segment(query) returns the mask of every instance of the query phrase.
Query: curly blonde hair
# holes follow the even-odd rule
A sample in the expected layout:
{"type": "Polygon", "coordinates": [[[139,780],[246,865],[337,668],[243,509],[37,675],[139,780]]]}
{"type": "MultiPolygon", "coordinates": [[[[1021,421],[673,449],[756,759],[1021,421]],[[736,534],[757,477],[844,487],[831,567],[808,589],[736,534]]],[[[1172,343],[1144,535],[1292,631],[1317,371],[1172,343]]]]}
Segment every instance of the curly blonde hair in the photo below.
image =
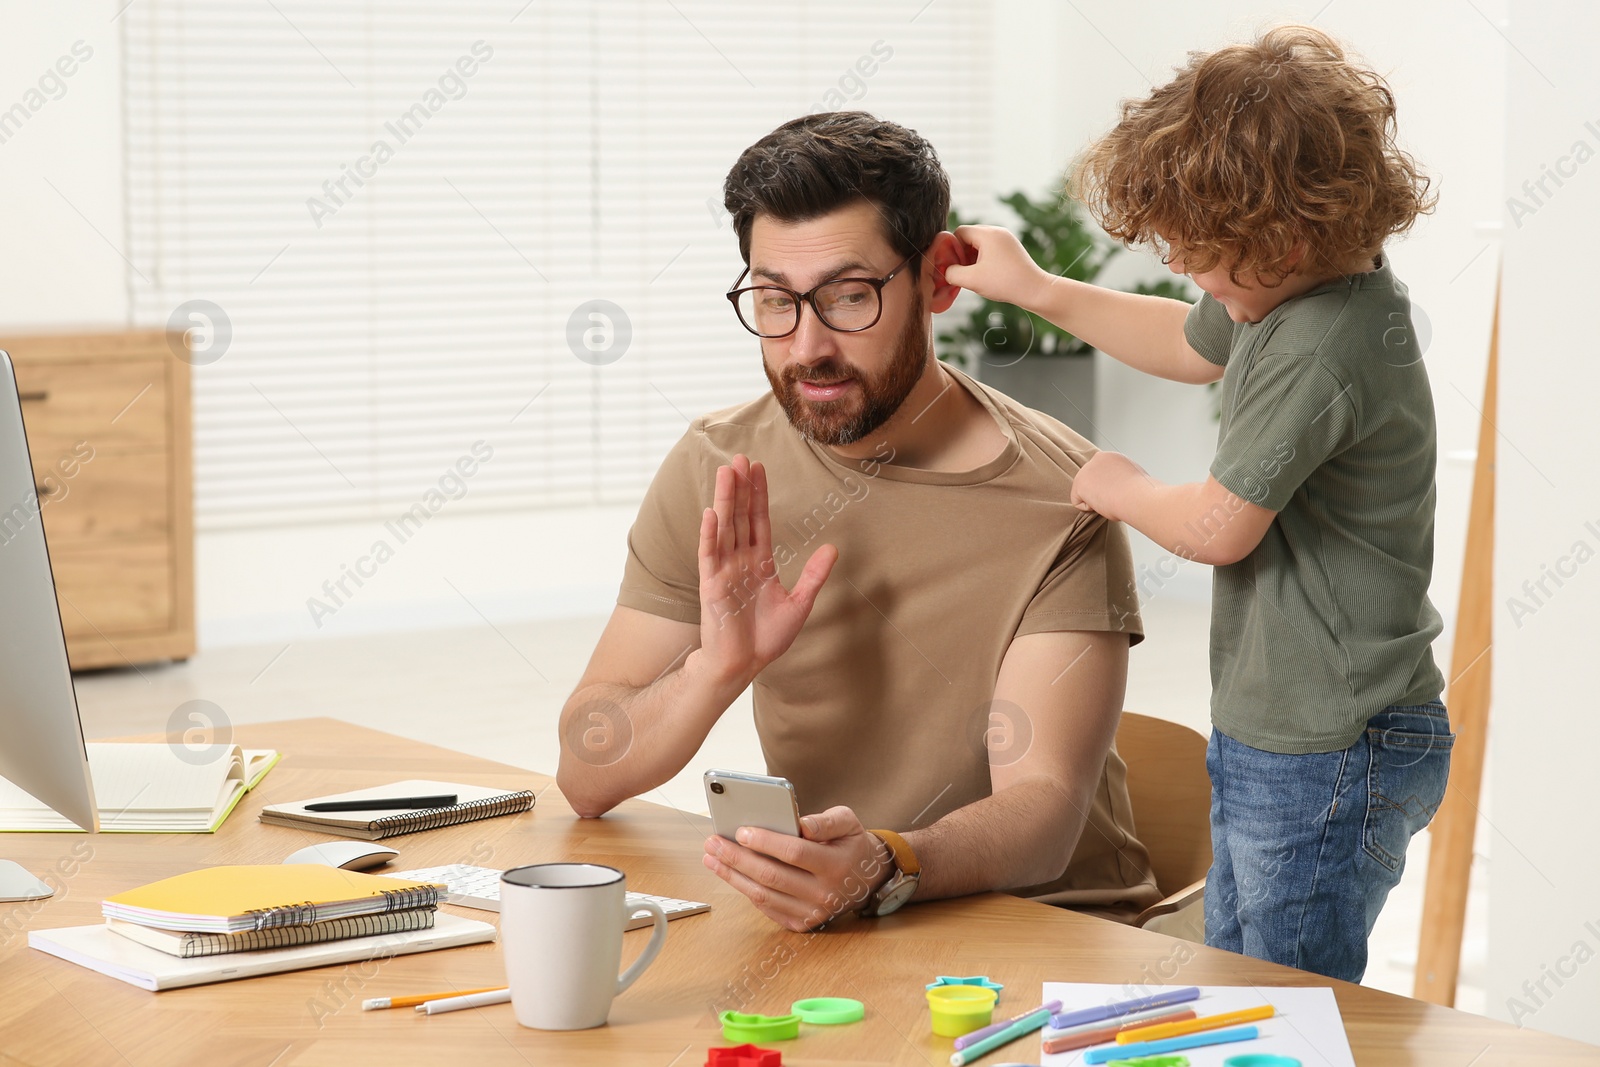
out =
{"type": "Polygon", "coordinates": [[[1333,37],[1308,26],[1288,25],[1271,29],[1253,43],[1229,46],[1208,54],[1194,53],[1172,81],[1141,100],[1124,101],[1118,125],[1088,148],[1075,167],[1069,186],[1108,233],[1121,241],[1180,251],[1189,270],[1200,273],[1225,264],[1236,284],[1241,273],[1255,273],[1269,286],[1296,272],[1343,273],[1355,260],[1376,255],[1388,237],[1404,232],[1436,203],[1430,180],[1396,143],[1395,98],[1381,75],[1351,59],[1333,37]],[[1294,252],[1303,242],[1306,255],[1296,262],[1294,252]]]}

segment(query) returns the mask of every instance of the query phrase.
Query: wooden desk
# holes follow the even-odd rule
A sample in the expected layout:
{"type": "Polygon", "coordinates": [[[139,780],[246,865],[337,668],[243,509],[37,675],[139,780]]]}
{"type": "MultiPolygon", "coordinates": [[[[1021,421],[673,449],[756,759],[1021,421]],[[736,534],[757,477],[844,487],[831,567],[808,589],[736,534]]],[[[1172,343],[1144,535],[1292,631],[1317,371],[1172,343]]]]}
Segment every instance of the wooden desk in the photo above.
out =
{"type": "MultiPolygon", "coordinates": [[[[239,727],[234,740],[283,750],[285,757],[215,835],[0,835],[0,853],[42,874],[63,857],[86,856],[54,899],[0,906],[0,1065],[286,1067],[423,1064],[474,1067],[585,1064],[698,1067],[722,1040],[713,1008],[779,1012],[801,996],[840,995],[865,1001],[866,1021],[782,1044],[785,1064],[942,1064],[950,1045],[930,1033],[922,986],[938,974],[990,974],[1007,985],[1006,1006],[1037,1003],[1043,980],[1179,984],[1333,985],[1359,1065],[1457,1067],[1598,1063],[1599,1049],[1401,997],[1348,985],[998,894],[918,906],[874,923],[846,921],[826,934],[782,932],[699,865],[707,820],[654,804],[632,801],[602,820],[578,821],[545,776],[327,719],[239,727]],[[543,790],[533,812],[394,839],[403,869],[458,861],[498,867],[576,858],[620,867],[634,889],[713,902],[711,914],[674,921],[659,959],[614,1006],[608,1027],[556,1035],[519,1028],[508,1005],[430,1018],[409,1011],[361,1012],[362,998],[495,985],[504,981],[497,943],[152,994],[27,948],[20,930],[98,922],[100,899],[115,891],[207,864],[272,862],[321,836],[257,823],[261,805],[413,776],[543,790]]],[[[1038,1057],[1037,1040],[1020,1043],[981,1062],[1038,1057]]],[[[625,936],[624,959],[632,959],[648,934],[643,930],[625,936]]]]}

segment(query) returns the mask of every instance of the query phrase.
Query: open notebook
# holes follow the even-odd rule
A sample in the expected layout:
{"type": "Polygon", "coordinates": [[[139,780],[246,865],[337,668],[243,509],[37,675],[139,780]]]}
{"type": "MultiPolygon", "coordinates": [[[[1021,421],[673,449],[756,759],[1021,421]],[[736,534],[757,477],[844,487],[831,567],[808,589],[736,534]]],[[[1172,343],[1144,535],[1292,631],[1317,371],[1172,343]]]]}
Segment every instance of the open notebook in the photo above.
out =
{"type": "MultiPolygon", "coordinates": [[[[219,746],[213,760],[196,764],[167,742],[146,743],[88,743],[86,747],[102,832],[174,832],[203,833],[216,831],[246,791],[254,787],[281,757],[278,751],[219,746]]],[[[5,779],[0,779],[0,831],[84,831],[5,779]]]]}

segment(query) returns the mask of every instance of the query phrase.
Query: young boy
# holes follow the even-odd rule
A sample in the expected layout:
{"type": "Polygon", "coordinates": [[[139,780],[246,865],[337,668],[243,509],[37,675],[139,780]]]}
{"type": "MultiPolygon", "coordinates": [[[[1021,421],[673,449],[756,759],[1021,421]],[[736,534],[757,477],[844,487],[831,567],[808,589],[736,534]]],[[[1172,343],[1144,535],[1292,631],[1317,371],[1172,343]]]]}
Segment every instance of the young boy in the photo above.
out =
{"type": "Polygon", "coordinates": [[[1377,74],[1352,62],[1334,40],[1313,28],[1280,26],[1253,43],[1193,57],[1170,84],[1122,107],[1121,121],[1079,162],[1074,185],[1106,232],[1126,242],[1155,244],[1174,273],[1187,274],[1205,294],[1192,309],[1177,301],[1106,290],[1044,273],[1005,229],[961,227],[970,265],[947,268],[946,281],[1034,311],[1130,366],[1161,377],[1198,384],[1222,379],[1220,444],[1204,483],[1162,485],[1121,454],[1100,451],[1083,467],[1070,493],[1074,505],[1128,523],[1174,553],[1213,565],[1211,781],[1214,859],[1205,900],[1207,944],[1354,982],[1366,969],[1368,937],[1388,892],[1400,880],[1409,839],[1429,821],[1443,797],[1452,741],[1430,645],[1442,625],[1428,598],[1435,508],[1435,426],[1429,384],[1414,341],[1406,288],[1393,275],[1382,245],[1432,207],[1428,181],[1395,142],[1393,96],[1377,74]]]}

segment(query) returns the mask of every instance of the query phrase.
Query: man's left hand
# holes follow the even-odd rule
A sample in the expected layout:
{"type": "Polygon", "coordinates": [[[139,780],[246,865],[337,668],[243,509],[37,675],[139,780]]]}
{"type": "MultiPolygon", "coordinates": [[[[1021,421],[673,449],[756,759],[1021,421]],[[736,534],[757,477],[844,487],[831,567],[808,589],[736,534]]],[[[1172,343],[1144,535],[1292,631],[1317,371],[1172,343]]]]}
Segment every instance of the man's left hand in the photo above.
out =
{"type": "Polygon", "coordinates": [[[735,843],[716,835],[706,839],[704,865],[748,898],[765,915],[791,931],[814,930],[839,915],[862,907],[870,893],[890,875],[893,855],[880,839],[866,830],[850,807],[839,806],[800,819],[803,838],[757,828],[741,827],[735,843]]]}
{"type": "Polygon", "coordinates": [[[1070,503],[1081,511],[1092,511],[1110,520],[1121,521],[1126,518],[1125,510],[1130,491],[1149,478],[1145,470],[1121,453],[1100,450],[1086,462],[1076,475],[1071,489],[1070,503]]]}

